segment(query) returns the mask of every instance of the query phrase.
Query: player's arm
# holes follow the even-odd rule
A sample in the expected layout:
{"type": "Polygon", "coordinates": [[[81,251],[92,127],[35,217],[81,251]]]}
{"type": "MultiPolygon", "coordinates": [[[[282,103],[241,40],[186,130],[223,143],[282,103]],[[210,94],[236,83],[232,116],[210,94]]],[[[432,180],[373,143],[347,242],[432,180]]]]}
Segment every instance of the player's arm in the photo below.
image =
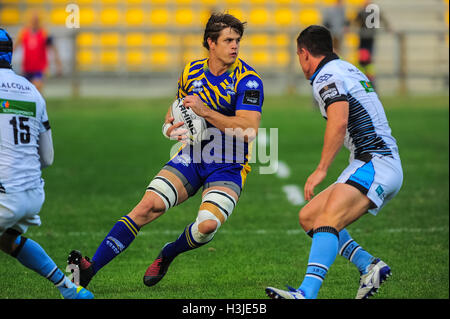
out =
{"type": "Polygon", "coordinates": [[[41,169],[42,169],[49,166],[53,164],[54,156],[54,150],[53,146],[51,129],[49,129],[44,132],[40,133],[39,138],[38,147],[38,151],[40,158],[41,165],[41,169]]]}
{"type": "Polygon", "coordinates": [[[320,162],[315,170],[308,178],[305,184],[304,191],[305,199],[309,201],[314,195],[314,188],[323,181],[327,174],[328,169],[344,143],[348,121],[349,109],[349,105],[347,101],[338,101],[329,105],[327,111],[327,123],[324,136],[324,142],[322,150],[320,162]]]}
{"type": "MultiPolygon", "coordinates": [[[[169,107],[167,112],[165,116],[164,123],[162,128],[162,132],[165,137],[175,140],[181,141],[188,138],[186,134],[188,130],[180,128],[184,123],[184,122],[173,123],[174,119],[171,112],[171,107],[169,107]]],[[[182,72],[178,81],[178,88],[176,98],[184,98],[187,94],[184,89],[184,85],[186,78],[185,74],[188,69],[189,63],[185,68],[183,72],[182,72]]]]}
{"type": "Polygon", "coordinates": [[[191,108],[198,115],[204,118],[215,127],[221,131],[227,133],[226,130],[230,129],[233,134],[238,138],[242,139],[246,142],[250,142],[256,138],[261,118],[261,113],[257,111],[245,110],[238,110],[235,112],[235,116],[227,116],[209,108],[204,106],[204,104],[198,95],[190,95],[185,97],[184,101],[184,105],[191,108]]]}

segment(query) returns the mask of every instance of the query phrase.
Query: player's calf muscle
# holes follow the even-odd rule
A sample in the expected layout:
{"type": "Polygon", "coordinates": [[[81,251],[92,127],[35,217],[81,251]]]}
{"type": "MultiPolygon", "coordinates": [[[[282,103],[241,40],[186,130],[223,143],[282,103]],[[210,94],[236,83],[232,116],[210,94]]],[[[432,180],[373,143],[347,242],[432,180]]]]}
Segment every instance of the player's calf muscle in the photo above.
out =
{"type": "Polygon", "coordinates": [[[149,223],[154,220],[160,216],[165,212],[166,208],[163,202],[158,196],[151,192],[147,192],[144,196],[140,202],[128,215],[139,227],[141,227],[149,223]]]}

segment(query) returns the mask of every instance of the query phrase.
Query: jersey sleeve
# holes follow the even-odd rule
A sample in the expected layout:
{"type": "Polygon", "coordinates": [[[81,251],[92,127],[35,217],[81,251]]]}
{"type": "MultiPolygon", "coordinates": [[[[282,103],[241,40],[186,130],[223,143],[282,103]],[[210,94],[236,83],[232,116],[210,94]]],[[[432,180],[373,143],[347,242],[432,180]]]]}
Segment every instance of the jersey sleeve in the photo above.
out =
{"type": "Polygon", "coordinates": [[[39,124],[39,133],[43,133],[51,129],[47,112],[45,100],[41,97],[38,102],[40,105],[42,111],[41,112],[40,118],[38,118],[39,124]]]}
{"type": "Polygon", "coordinates": [[[347,96],[348,92],[346,88],[342,79],[335,75],[328,74],[324,74],[318,78],[314,84],[316,93],[316,96],[324,106],[325,111],[327,111],[328,107],[332,104],[339,101],[349,101],[347,96]]]}
{"type": "Polygon", "coordinates": [[[252,74],[248,75],[241,79],[237,85],[236,91],[237,95],[236,106],[236,110],[246,110],[262,112],[262,106],[264,98],[264,92],[262,80],[257,76],[252,74]]]}
{"type": "Polygon", "coordinates": [[[178,86],[176,98],[183,98],[187,96],[188,94],[186,88],[187,76],[189,67],[189,63],[183,70],[183,71],[180,76],[178,82],[178,86]]]}

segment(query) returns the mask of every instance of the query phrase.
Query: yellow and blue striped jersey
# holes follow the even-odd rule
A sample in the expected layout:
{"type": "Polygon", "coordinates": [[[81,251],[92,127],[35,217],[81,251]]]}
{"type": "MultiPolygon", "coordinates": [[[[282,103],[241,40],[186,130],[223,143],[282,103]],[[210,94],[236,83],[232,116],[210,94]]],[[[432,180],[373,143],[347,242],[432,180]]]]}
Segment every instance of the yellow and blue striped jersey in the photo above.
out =
{"type": "MultiPolygon", "coordinates": [[[[209,71],[207,58],[190,62],[185,67],[178,81],[178,87],[177,98],[182,98],[188,95],[198,95],[204,103],[205,107],[208,107],[227,116],[234,116],[237,110],[245,110],[261,112],[264,98],[263,84],[261,78],[253,68],[240,59],[236,59],[236,62],[225,72],[222,75],[216,76],[209,71]]],[[[231,161],[241,163],[247,163],[249,159],[248,153],[249,147],[248,143],[244,143],[243,149],[237,146],[236,137],[231,140],[226,138],[224,132],[219,132],[222,136],[220,141],[214,140],[214,138],[203,141],[202,145],[213,142],[211,154],[215,161],[227,162],[231,161]],[[215,147],[220,147],[221,154],[213,152],[215,147]],[[233,154],[229,154],[228,149],[233,149],[233,154]]],[[[207,122],[208,128],[214,127],[211,123],[207,122]]]]}
{"type": "Polygon", "coordinates": [[[208,59],[202,59],[188,63],[181,74],[178,84],[178,89],[177,98],[181,98],[186,96],[195,94],[199,96],[206,106],[225,115],[232,116],[238,110],[248,110],[261,112],[264,96],[262,80],[255,70],[239,58],[226,72],[219,76],[215,76],[209,71],[208,64],[208,59]]]}

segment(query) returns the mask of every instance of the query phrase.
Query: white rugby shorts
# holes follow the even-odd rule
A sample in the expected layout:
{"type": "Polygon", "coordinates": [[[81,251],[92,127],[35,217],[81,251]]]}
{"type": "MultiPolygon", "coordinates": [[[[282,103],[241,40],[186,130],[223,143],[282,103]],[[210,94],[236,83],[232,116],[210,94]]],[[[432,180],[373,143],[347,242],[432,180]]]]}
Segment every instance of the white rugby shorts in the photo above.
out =
{"type": "Polygon", "coordinates": [[[45,195],[43,187],[39,187],[20,192],[8,193],[0,193],[0,236],[9,228],[15,229],[21,233],[25,233],[29,226],[39,226],[41,222],[39,215],[38,216],[45,199],[45,195]]]}
{"type": "Polygon", "coordinates": [[[368,210],[371,214],[376,215],[382,207],[396,195],[402,186],[403,178],[403,173],[400,158],[397,153],[393,157],[389,156],[384,156],[373,154],[371,160],[367,162],[358,159],[354,159],[341,174],[335,183],[343,183],[351,185],[357,188],[370,199],[374,207],[368,210]]]}

